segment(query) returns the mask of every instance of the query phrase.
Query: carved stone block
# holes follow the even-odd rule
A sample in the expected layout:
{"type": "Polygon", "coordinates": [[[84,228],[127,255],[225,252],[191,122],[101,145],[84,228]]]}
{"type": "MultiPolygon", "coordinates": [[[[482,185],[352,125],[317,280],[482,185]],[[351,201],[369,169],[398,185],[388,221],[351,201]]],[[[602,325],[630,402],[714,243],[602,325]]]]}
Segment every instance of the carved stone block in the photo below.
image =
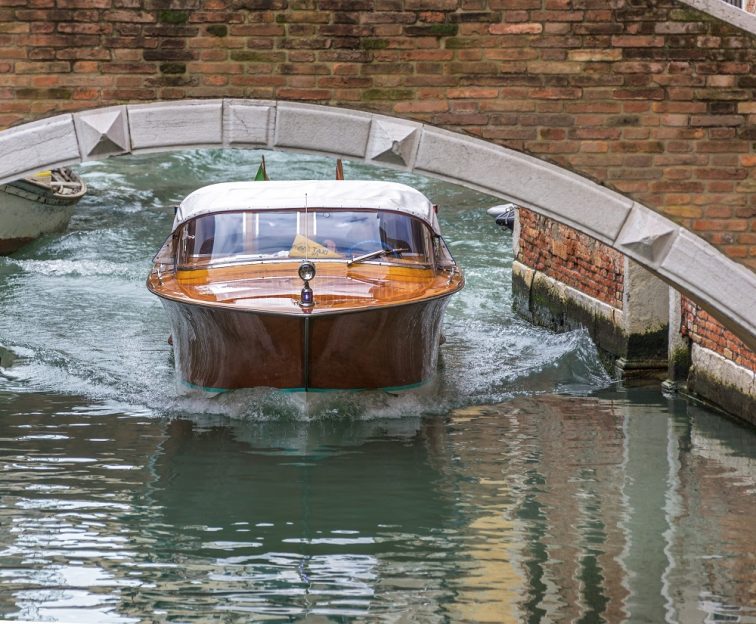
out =
{"type": "Polygon", "coordinates": [[[96,159],[130,152],[131,148],[126,110],[125,105],[79,113],[74,116],[74,120],[80,149],[83,160],[96,159]]]}

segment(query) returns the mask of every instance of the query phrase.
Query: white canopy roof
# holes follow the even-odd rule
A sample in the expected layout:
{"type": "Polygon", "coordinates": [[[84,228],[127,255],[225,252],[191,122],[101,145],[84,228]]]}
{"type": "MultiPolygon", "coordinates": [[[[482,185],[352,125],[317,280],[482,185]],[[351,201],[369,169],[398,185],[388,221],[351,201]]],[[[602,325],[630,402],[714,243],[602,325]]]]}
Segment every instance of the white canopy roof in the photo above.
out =
{"type": "Polygon", "coordinates": [[[307,208],[356,209],[379,209],[401,212],[420,218],[429,224],[434,231],[438,231],[438,224],[433,205],[422,193],[404,184],[380,181],[360,181],[323,180],[319,181],[297,181],[241,182],[221,183],[203,187],[193,192],[184,199],[178,208],[174,221],[174,228],[186,221],[201,214],[244,210],[273,210],[307,208]]]}

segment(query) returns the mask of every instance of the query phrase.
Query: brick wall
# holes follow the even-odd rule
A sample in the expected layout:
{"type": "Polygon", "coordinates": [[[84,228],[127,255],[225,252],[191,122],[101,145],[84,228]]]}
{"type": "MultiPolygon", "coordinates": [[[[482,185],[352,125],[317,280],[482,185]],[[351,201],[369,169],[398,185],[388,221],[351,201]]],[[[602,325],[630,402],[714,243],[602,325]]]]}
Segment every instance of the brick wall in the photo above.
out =
{"type": "Polygon", "coordinates": [[[756,354],[748,349],[743,343],[710,315],[689,299],[682,297],[682,319],[681,326],[683,335],[687,336],[695,343],[719,354],[741,366],[756,372],[756,354]]]}
{"type": "MultiPolygon", "coordinates": [[[[588,236],[529,210],[519,208],[520,229],[518,261],[618,309],[623,309],[624,259],[622,254],[588,236]]],[[[681,333],[694,342],[750,370],[756,370],[756,354],[748,349],[740,340],[720,323],[691,300],[682,297],[681,333]]]]}
{"type": "Polygon", "coordinates": [[[735,260],[756,269],[756,37],[672,0],[244,0],[4,0],[0,5],[0,128],[63,111],[127,102],[212,97],[289,99],[351,107],[401,116],[464,132],[544,158],[595,179],[663,213],[707,239],[735,260]]]}
{"type": "Polygon", "coordinates": [[[520,228],[519,249],[517,258],[520,262],[618,309],[623,308],[624,255],[588,236],[529,210],[520,208],[519,213],[520,228]]]}

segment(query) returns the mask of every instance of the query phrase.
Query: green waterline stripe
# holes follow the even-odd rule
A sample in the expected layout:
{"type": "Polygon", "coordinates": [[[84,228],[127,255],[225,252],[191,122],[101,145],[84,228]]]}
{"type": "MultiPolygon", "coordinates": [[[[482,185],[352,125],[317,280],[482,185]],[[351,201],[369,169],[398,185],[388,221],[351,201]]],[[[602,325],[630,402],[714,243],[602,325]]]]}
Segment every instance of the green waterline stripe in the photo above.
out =
{"type": "Polygon", "coordinates": [[[180,382],[184,385],[190,388],[207,392],[216,393],[221,393],[228,392],[230,389],[223,388],[219,388],[207,387],[191,383],[185,380],[181,379],[180,382]]]}
{"type": "MultiPolygon", "coordinates": [[[[289,388],[270,388],[273,390],[285,393],[294,393],[298,392],[311,393],[348,392],[359,392],[374,391],[397,392],[416,389],[428,383],[427,381],[423,381],[405,385],[376,388],[347,388],[343,389],[335,388],[309,388],[305,387],[289,388]]],[[[236,389],[207,387],[191,383],[185,380],[181,380],[182,384],[192,389],[200,390],[205,392],[218,394],[232,391],[236,389]]]]}

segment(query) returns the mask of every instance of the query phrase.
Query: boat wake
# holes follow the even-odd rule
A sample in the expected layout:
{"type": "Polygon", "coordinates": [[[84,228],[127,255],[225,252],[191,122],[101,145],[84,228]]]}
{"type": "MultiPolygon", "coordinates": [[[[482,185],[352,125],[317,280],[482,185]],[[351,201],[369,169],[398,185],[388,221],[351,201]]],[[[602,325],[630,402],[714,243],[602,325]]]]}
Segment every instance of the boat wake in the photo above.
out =
{"type": "MultiPolygon", "coordinates": [[[[7,259],[6,262],[10,265],[14,265],[23,272],[45,276],[68,276],[89,277],[118,275],[122,277],[126,275],[133,276],[129,273],[130,267],[121,263],[99,260],[78,260],[64,259],[46,260],[24,259],[7,259]]],[[[139,278],[144,277],[133,275],[139,278]]]]}
{"type": "Polygon", "coordinates": [[[402,418],[411,415],[421,415],[444,412],[449,405],[439,399],[439,389],[440,379],[437,377],[421,387],[399,391],[373,390],[339,390],[310,392],[300,391],[284,391],[268,388],[242,389],[220,393],[213,396],[195,391],[189,391],[177,398],[169,411],[173,415],[185,417],[187,413],[222,415],[233,419],[264,422],[274,420],[323,421],[334,419],[363,420],[402,418]]]}
{"type": "Polygon", "coordinates": [[[1,352],[5,354],[0,360],[0,392],[45,392],[83,396],[119,409],[125,413],[167,418],[213,416],[248,422],[355,420],[391,419],[446,413],[453,408],[502,402],[518,396],[558,391],[573,394],[588,394],[613,382],[598,361],[595,348],[586,331],[577,331],[559,335],[547,334],[548,340],[538,340],[538,358],[526,346],[514,356],[495,347],[502,346],[487,333],[489,351],[482,350],[472,334],[464,345],[450,344],[437,377],[421,387],[399,391],[369,390],[315,392],[291,392],[267,388],[245,389],[213,394],[191,389],[176,381],[168,346],[142,353],[130,353],[129,340],[109,345],[115,352],[72,353],[37,345],[32,346],[12,345],[1,352]],[[124,368],[118,364],[130,360],[134,367],[124,368]],[[145,358],[152,362],[151,370],[143,368],[145,358]],[[474,361],[469,351],[478,353],[474,361]]]}

